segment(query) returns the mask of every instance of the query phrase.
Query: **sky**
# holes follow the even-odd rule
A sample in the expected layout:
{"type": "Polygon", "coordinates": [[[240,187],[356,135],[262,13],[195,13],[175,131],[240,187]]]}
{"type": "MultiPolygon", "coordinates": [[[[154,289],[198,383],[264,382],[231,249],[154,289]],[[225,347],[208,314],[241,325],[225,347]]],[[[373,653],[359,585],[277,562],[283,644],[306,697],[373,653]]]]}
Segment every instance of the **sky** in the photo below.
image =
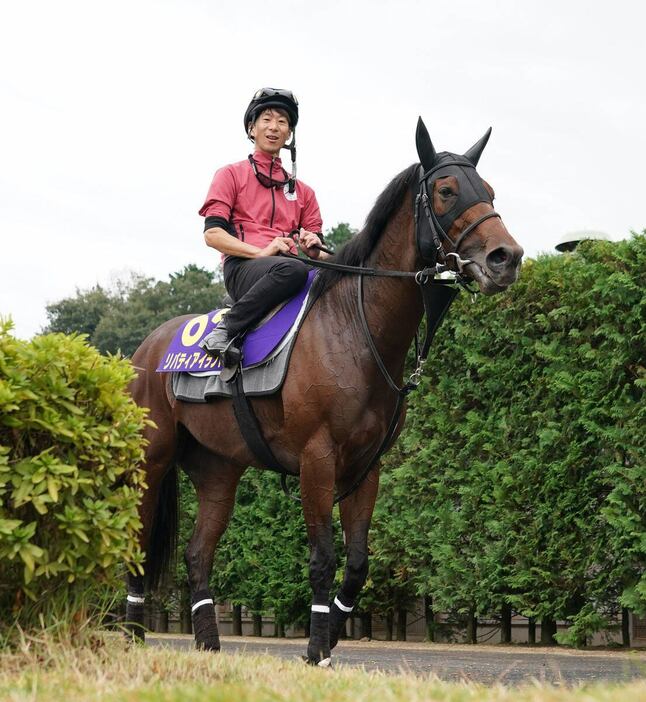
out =
{"type": "Polygon", "coordinates": [[[245,158],[252,149],[243,132],[243,112],[256,89],[265,86],[291,88],[300,101],[300,120],[297,131],[299,177],[315,188],[327,229],[342,221],[360,229],[377,196],[397,173],[417,160],[414,142],[416,119],[422,115],[437,149],[463,153],[492,125],[494,131],[477,170],[496,190],[496,210],[529,257],[551,250],[565,233],[586,229],[600,230],[616,241],[646,227],[644,183],[646,101],[643,39],[646,5],[636,1],[537,1],[327,0],[323,2],[232,0],[56,0],[0,3],[0,316],[12,316],[16,335],[27,339],[47,324],[45,306],[96,284],[107,286],[136,272],[162,280],[190,263],[215,269],[220,255],[204,246],[202,220],[197,214],[216,168],[245,158]]]}

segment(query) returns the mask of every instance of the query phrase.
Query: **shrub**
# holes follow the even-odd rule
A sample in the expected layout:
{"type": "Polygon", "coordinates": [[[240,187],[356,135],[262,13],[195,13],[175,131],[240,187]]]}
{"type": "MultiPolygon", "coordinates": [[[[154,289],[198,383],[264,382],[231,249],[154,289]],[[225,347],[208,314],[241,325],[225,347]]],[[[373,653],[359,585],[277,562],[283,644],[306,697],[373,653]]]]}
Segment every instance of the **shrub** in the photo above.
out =
{"type": "Polygon", "coordinates": [[[142,557],[136,540],[141,524],[137,513],[145,473],[138,467],[143,457],[142,429],[145,423],[145,410],[138,408],[126,392],[134,372],[127,361],[114,357],[103,357],[79,335],[48,334],[25,343],[10,336],[11,323],[0,319],[0,616],[5,626],[15,624],[27,629],[37,623],[49,625],[64,618],[66,624],[85,621],[89,606],[103,598],[118,581],[119,565],[125,562],[130,569],[141,568],[142,557]]]}
{"type": "Polygon", "coordinates": [[[646,432],[644,333],[646,326],[646,232],[621,242],[586,241],[571,254],[542,256],[524,264],[520,280],[503,296],[481,299],[475,307],[462,295],[455,303],[436,339],[420,391],[411,397],[408,420],[400,442],[401,459],[395,452],[383,460],[390,474],[383,477],[372,542],[378,560],[390,559],[411,576],[419,594],[433,597],[435,607],[465,613],[473,609],[480,615],[502,610],[506,604],[525,616],[570,621],[571,630],[559,640],[580,645],[602,628],[615,623],[620,605],[641,615],[646,612],[646,432]]]}

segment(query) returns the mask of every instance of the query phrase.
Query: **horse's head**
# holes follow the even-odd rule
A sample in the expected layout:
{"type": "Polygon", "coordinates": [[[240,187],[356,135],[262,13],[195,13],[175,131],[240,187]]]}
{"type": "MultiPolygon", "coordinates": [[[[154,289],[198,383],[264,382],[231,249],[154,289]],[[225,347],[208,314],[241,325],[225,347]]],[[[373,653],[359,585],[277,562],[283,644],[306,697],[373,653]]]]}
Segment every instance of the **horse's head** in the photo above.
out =
{"type": "Polygon", "coordinates": [[[476,166],[490,136],[491,129],[463,155],[446,152],[436,152],[424,123],[419,117],[416,139],[418,153],[424,173],[420,179],[420,189],[416,204],[418,223],[417,243],[419,252],[425,263],[445,262],[477,282],[482,293],[491,294],[502,291],[517,279],[524,251],[509,233],[493,207],[494,191],[477,173],[476,166]]]}

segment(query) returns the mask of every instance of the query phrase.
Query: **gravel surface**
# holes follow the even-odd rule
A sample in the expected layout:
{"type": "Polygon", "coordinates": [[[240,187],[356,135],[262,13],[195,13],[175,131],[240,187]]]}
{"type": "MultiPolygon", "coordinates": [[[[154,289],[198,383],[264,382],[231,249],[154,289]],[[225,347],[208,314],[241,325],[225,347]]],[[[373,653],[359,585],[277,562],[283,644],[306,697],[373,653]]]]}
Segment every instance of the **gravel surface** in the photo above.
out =
{"type": "MultiPolygon", "coordinates": [[[[368,642],[342,641],[333,652],[334,667],[349,666],[391,673],[407,672],[422,676],[435,675],[446,681],[469,681],[486,684],[498,683],[513,685],[537,680],[541,682],[568,685],[605,681],[622,682],[637,678],[646,678],[646,653],[617,651],[578,651],[567,649],[480,645],[474,646],[373,641],[368,642]]],[[[246,637],[222,637],[222,650],[231,653],[267,654],[289,659],[300,659],[305,652],[307,643],[305,639],[262,639],[246,637]]],[[[169,646],[179,649],[193,649],[193,636],[152,634],[147,637],[147,642],[154,646],[169,646]]]]}

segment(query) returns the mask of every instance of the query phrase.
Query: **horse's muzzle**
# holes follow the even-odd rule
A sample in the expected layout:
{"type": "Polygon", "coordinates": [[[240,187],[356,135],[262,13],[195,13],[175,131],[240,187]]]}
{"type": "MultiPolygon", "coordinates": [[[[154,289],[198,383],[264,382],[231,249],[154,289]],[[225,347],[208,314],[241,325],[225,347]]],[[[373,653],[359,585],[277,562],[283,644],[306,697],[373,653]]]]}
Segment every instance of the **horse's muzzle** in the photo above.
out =
{"type": "Polygon", "coordinates": [[[471,258],[471,262],[465,267],[465,273],[475,281],[483,294],[492,295],[503,291],[517,280],[524,251],[518,244],[505,244],[497,247],[489,252],[484,258],[477,254],[471,258]]]}
{"type": "Polygon", "coordinates": [[[516,244],[510,245],[505,244],[498,247],[488,253],[485,259],[486,275],[497,285],[501,287],[506,287],[516,281],[524,252],[522,247],[516,244]]]}

